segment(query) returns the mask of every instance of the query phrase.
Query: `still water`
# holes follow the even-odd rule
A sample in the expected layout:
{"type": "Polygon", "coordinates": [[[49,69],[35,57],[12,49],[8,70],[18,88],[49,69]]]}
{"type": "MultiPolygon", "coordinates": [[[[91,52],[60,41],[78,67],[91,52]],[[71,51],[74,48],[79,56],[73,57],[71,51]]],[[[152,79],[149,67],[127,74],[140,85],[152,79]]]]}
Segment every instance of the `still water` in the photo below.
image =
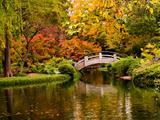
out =
{"type": "Polygon", "coordinates": [[[150,90],[146,90],[135,88],[130,81],[126,81],[114,80],[108,75],[99,71],[90,71],[85,73],[82,78],[82,80],[76,83],[70,83],[56,87],[52,85],[46,85],[34,87],[2,89],[0,91],[0,120],[160,120],[160,95],[154,91],[150,90]]]}

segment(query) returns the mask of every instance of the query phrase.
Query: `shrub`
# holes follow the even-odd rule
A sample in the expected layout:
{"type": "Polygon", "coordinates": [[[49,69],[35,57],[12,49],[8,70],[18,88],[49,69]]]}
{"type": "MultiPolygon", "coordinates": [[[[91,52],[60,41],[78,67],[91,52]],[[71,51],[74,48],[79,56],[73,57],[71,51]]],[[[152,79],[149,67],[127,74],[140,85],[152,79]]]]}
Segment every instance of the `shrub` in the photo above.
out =
{"type": "Polygon", "coordinates": [[[43,73],[44,73],[44,69],[45,67],[44,63],[36,63],[36,64],[31,66],[31,68],[32,72],[43,73]]]}
{"type": "Polygon", "coordinates": [[[137,58],[135,59],[133,59],[130,64],[129,67],[128,72],[131,76],[132,74],[134,69],[138,68],[139,67],[141,63],[141,59],[137,58]]]}
{"type": "Polygon", "coordinates": [[[159,79],[160,79],[160,64],[158,63],[153,63],[155,64],[146,65],[148,64],[143,65],[143,64],[138,68],[133,71],[134,83],[139,86],[146,87],[154,87],[155,85],[155,81],[159,79]]]}
{"type": "Polygon", "coordinates": [[[32,73],[33,72],[41,73],[54,74],[59,73],[58,68],[59,64],[70,64],[74,63],[70,60],[65,59],[63,58],[59,58],[53,57],[52,59],[48,60],[43,63],[37,63],[31,66],[32,73]]]}
{"type": "Polygon", "coordinates": [[[70,64],[60,64],[58,69],[61,74],[67,74],[72,75],[76,72],[74,67],[70,64]]]}
{"type": "Polygon", "coordinates": [[[140,59],[137,59],[136,57],[136,59],[132,57],[127,57],[125,58],[121,58],[119,61],[112,63],[111,68],[112,72],[116,75],[120,76],[124,75],[129,74],[131,75],[134,68],[138,67],[140,64],[140,59]]]}
{"type": "Polygon", "coordinates": [[[61,74],[68,74],[72,77],[73,81],[76,81],[80,79],[80,73],[70,64],[60,64],[58,69],[61,74]]]}

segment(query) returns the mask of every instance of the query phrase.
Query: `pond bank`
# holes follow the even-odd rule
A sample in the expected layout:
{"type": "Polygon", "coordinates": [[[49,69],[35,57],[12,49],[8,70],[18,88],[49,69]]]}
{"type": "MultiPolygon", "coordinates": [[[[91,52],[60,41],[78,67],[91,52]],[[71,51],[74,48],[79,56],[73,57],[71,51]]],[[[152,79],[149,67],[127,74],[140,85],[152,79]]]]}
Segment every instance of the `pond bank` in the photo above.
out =
{"type": "Polygon", "coordinates": [[[148,87],[153,88],[157,90],[160,90],[160,64],[157,60],[157,62],[148,61],[144,61],[143,59],[138,58],[134,58],[130,56],[131,57],[122,58],[118,61],[111,64],[106,65],[101,68],[103,70],[108,69],[105,71],[112,75],[116,77],[117,78],[124,78],[129,80],[132,79],[134,84],[139,87],[148,88],[148,87]],[[129,77],[123,77],[125,76],[131,76],[129,77]]]}
{"type": "Polygon", "coordinates": [[[0,87],[7,87],[14,86],[29,85],[36,84],[49,83],[56,82],[58,84],[66,82],[72,79],[71,78],[68,74],[52,74],[54,75],[41,74],[37,75],[39,74],[35,75],[30,76],[32,75],[21,77],[12,77],[4,78],[0,78],[0,87]]]}

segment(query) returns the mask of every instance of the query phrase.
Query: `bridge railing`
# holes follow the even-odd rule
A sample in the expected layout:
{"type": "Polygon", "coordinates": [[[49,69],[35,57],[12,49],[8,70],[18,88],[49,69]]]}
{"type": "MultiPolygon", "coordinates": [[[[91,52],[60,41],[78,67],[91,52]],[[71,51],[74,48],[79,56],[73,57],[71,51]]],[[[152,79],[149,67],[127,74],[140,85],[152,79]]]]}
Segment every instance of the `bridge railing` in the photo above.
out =
{"type": "Polygon", "coordinates": [[[120,58],[119,55],[117,57],[117,53],[113,52],[109,52],[105,51],[105,55],[103,50],[101,54],[101,52],[97,54],[93,55],[93,54],[89,56],[85,56],[84,58],[79,61],[75,63],[75,67],[79,69],[80,69],[89,65],[96,63],[104,63],[104,61],[108,60],[109,62],[109,59],[111,63],[112,62],[118,60],[120,58]]]}
{"type": "Polygon", "coordinates": [[[108,51],[99,51],[101,52],[97,52],[86,54],[86,56],[90,56],[99,55],[99,53],[102,53],[102,55],[110,55],[111,56],[115,54],[120,57],[124,57],[128,55],[124,54],[120,54],[116,52],[108,51]]]}

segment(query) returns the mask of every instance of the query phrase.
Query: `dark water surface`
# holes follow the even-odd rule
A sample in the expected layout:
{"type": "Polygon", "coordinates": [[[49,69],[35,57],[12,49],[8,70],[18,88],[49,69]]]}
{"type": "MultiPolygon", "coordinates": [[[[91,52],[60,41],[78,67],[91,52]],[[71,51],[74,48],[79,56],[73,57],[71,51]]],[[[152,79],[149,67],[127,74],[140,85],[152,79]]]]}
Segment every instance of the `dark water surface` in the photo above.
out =
{"type": "Polygon", "coordinates": [[[98,71],[91,71],[86,73],[86,75],[83,75],[82,81],[80,81],[74,84],[70,83],[61,86],[55,87],[51,85],[47,85],[43,86],[12,89],[0,89],[0,120],[160,120],[160,95],[155,92],[155,91],[139,89],[134,87],[130,81],[123,81],[115,80],[111,79],[108,75],[98,71]]]}

